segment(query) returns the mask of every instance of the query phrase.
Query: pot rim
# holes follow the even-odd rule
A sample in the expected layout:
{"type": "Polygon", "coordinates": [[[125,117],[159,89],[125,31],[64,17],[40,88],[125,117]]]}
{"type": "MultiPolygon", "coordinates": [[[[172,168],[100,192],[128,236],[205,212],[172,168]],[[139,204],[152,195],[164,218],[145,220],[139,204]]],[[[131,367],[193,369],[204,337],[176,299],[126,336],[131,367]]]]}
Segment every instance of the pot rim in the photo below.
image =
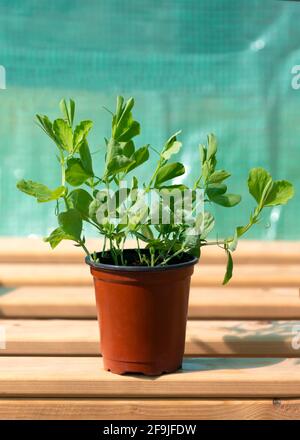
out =
{"type": "MultiPolygon", "coordinates": [[[[148,266],[132,266],[114,265],[102,263],[96,263],[91,260],[90,256],[85,256],[85,262],[92,268],[96,269],[100,269],[104,271],[125,272],[160,272],[170,270],[174,270],[195,265],[199,259],[198,257],[194,257],[186,253],[183,254],[190,256],[190,260],[175,264],[163,266],[159,265],[150,267],[148,266]]],[[[138,250],[136,249],[125,249],[128,250],[138,250]]]]}

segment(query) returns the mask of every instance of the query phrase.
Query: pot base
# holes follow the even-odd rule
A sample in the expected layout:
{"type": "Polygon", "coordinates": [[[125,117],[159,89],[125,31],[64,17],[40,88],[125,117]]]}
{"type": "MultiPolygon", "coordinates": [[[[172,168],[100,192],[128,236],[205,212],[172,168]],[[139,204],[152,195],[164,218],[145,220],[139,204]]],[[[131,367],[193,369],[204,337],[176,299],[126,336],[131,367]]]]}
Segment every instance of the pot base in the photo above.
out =
{"type": "Polygon", "coordinates": [[[182,365],[177,363],[174,365],[163,366],[158,364],[150,363],[128,362],[105,359],[103,361],[105,371],[106,370],[114,374],[123,375],[128,373],[137,374],[143,374],[149,376],[157,376],[166,373],[172,373],[182,368],[182,365]]]}

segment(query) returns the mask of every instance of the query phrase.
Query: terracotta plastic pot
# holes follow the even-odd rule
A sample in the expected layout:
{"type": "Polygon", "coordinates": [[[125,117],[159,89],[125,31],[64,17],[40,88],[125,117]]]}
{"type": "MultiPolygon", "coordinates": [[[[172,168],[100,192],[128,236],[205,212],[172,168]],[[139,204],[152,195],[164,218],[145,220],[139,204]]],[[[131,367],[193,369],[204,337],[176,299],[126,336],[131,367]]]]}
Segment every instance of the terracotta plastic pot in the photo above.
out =
{"type": "Polygon", "coordinates": [[[181,367],[184,350],[190,281],[197,258],[186,256],[185,261],[181,263],[162,267],[120,266],[95,263],[87,257],[86,261],[91,267],[91,272],[94,278],[98,320],[100,328],[101,342],[101,350],[105,369],[117,374],[132,373],[142,373],[146,375],[157,375],[175,371],[181,367]]]}

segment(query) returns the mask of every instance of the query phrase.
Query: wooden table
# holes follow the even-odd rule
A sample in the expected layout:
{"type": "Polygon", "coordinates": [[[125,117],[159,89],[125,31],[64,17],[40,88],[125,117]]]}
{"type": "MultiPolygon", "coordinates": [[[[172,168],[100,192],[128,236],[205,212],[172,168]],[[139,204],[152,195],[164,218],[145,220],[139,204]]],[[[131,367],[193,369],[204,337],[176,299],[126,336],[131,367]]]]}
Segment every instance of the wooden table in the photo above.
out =
{"type": "Polygon", "coordinates": [[[92,279],[79,251],[67,243],[56,251],[51,251],[40,240],[16,239],[0,239],[0,325],[5,327],[7,348],[0,350],[0,419],[288,419],[300,419],[300,335],[300,300],[299,296],[300,276],[300,242],[242,242],[237,253],[234,278],[230,286],[220,287],[224,268],[224,258],[220,249],[210,250],[203,256],[202,264],[197,267],[192,282],[184,366],[178,373],[153,378],[132,375],[118,376],[104,371],[99,353],[99,338],[96,320],[92,279]]]}

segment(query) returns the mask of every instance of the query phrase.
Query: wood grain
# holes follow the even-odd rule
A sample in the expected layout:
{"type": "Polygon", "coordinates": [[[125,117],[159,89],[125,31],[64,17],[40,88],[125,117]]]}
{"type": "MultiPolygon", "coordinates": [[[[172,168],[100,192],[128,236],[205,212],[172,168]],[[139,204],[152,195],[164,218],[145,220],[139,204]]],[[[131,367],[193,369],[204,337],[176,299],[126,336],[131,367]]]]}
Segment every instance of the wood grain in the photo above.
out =
{"type": "MultiPolygon", "coordinates": [[[[300,321],[255,322],[231,321],[188,321],[185,352],[185,356],[244,357],[300,357],[300,350],[294,349],[292,343],[293,337],[299,344],[300,338],[296,339],[297,332],[300,333],[300,321]]],[[[88,320],[6,320],[0,322],[5,327],[6,335],[6,349],[0,350],[0,356],[15,355],[21,356],[25,355],[64,356],[99,356],[99,333],[97,321],[88,320]]]]}
{"type": "Polygon", "coordinates": [[[0,357],[0,397],[77,397],[144,398],[148,397],[159,398],[195,398],[220,397],[253,398],[300,397],[300,361],[296,359],[222,359],[218,358],[206,359],[185,359],[182,370],[176,373],[153,378],[149,377],[129,375],[121,376],[112,374],[103,370],[101,358],[91,357],[0,357]]]}
{"type": "MultiPolygon", "coordinates": [[[[39,285],[50,286],[62,285],[63,286],[92,286],[92,278],[88,266],[84,264],[20,264],[20,265],[5,263],[0,264],[0,286],[8,287],[15,286],[35,286],[39,285]]],[[[300,287],[300,274],[299,265],[293,264],[289,265],[273,264],[266,265],[248,264],[247,265],[239,264],[234,266],[234,276],[230,283],[231,287],[300,287]]],[[[192,285],[198,287],[205,286],[209,287],[216,286],[221,286],[224,275],[225,265],[203,264],[199,264],[195,266],[194,274],[192,277],[192,285]]]]}
{"type": "Polygon", "coordinates": [[[0,295],[0,317],[30,318],[47,318],[51,317],[70,318],[96,318],[95,298],[93,286],[85,287],[73,287],[57,286],[52,287],[44,286],[27,286],[4,290],[2,295],[0,295]]]}
{"type": "MultiPolygon", "coordinates": [[[[74,247],[72,243],[67,241],[62,242],[53,252],[48,243],[43,242],[42,237],[31,238],[19,237],[0,237],[0,262],[5,263],[76,263],[81,263],[83,260],[83,254],[81,249],[74,247]]],[[[238,248],[234,255],[237,263],[246,264],[254,264],[258,263],[269,264],[300,264],[300,241],[271,241],[241,240],[239,244],[238,248]]],[[[225,261],[224,252],[217,247],[209,246],[202,249],[201,261],[205,264],[221,264],[225,261]]],[[[92,238],[87,240],[87,246],[92,251],[102,248],[102,240],[97,238],[92,238]]],[[[135,247],[135,242],[129,239],[127,247],[135,247]]]]}
{"type": "MultiPolygon", "coordinates": [[[[189,317],[186,342],[186,358],[181,372],[154,378],[130,375],[118,376],[104,371],[98,352],[99,340],[92,283],[88,267],[83,264],[82,252],[66,241],[55,252],[39,239],[0,238],[0,285],[7,289],[0,289],[0,316],[4,318],[1,323],[6,328],[7,350],[0,350],[0,419],[177,419],[179,414],[181,419],[300,419],[300,350],[293,350],[292,341],[299,321],[257,322],[241,322],[240,319],[284,320],[300,320],[300,300],[299,296],[300,276],[300,242],[241,242],[235,256],[234,277],[229,287],[221,287],[224,271],[225,255],[217,248],[209,247],[203,250],[201,264],[196,266],[192,282],[189,317]],[[44,320],[28,318],[66,318],[44,320]],[[217,322],[212,319],[228,320],[217,322]]],[[[89,245],[93,250],[101,247],[100,240],[91,240],[89,245]]]]}
{"type": "MultiPolygon", "coordinates": [[[[190,294],[189,318],[214,319],[266,319],[270,320],[281,319],[300,319],[300,305],[299,288],[255,288],[209,287],[201,288],[192,286],[190,294]]],[[[1,294],[0,288],[0,316],[10,318],[77,318],[83,319],[96,317],[94,293],[93,287],[35,286],[28,286],[9,289],[1,294]]]]}
{"type": "Polygon", "coordinates": [[[112,399],[108,398],[102,399],[97,398],[89,399],[76,399],[38,398],[34,399],[22,398],[17,399],[11,398],[0,399],[0,420],[8,420],[48,420],[127,420],[175,420],[179,418],[185,420],[300,420],[300,399],[286,399],[266,399],[262,400],[246,399],[183,399],[179,398],[163,399],[112,399]]]}

